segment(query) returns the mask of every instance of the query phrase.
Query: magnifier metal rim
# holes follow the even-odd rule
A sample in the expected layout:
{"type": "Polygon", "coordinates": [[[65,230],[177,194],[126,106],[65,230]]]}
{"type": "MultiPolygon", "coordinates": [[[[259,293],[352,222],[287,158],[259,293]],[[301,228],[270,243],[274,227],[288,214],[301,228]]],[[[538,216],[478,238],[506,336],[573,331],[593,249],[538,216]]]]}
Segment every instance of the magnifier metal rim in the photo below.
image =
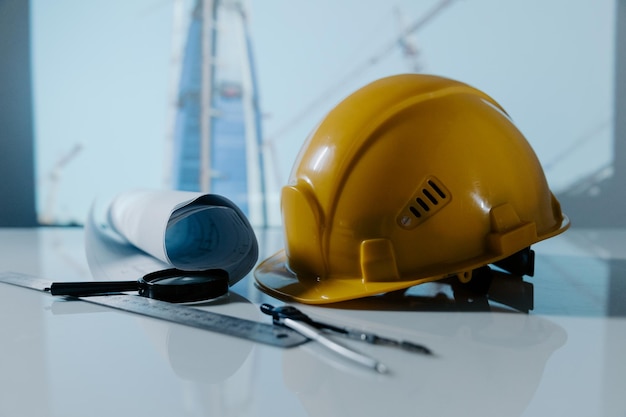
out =
{"type": "Polygon", "coordinates": [[[216,269],[197,271],[186,271],[173,268],[147,274],[138,280],[139,286],[139,295],[146,297],[174,303],[193,302],[208,300],[217,298],[227,293],[229,288],[229,280],[228,273],[224,270],[216,269]],[[199,277],[198,282],[183,283],[170,285],[158,283],[164,279],[177,277],[199,277]]]}

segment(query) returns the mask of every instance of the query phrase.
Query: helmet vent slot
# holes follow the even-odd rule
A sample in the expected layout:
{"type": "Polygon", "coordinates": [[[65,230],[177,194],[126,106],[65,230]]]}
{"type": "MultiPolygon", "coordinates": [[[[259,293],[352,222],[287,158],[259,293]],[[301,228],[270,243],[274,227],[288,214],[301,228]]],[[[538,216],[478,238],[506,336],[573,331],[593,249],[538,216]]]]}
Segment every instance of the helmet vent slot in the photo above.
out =
{"type": "Polygon", "coordinates": [[[427,198],[429,200],[435,205],[439,204],[438,203],[438,201],[427,189],[423,189],[422,192],[427,198]]]}
{"type": "Polygon", "coordinates": [[[446,194],[442,191],[432,179],[428,179],[427,183],[435,192],[440,198],[444,199],[446,198],[446,194]]]}
{"type": "Polygon", "coordinates": [[[423,199],[418,197],[417,199],[416,197],[416,201],[423,210],[427,212],[430,211],[430,207],[422,200],[423,199]]]}
{"type": "Polygon", "coordinates": [[[412,206],[410,206],[409,209],[414,216],[418,218],[422,217],[421,216],[420,212],[414,207],[412,206]]]}
{"type": "Polygon", "coordinates": [[[433,177],[430,177],[421,183],[416,192],[397,218],[398,225],[406,229],[412,229],[433,215],[449,202],[450,198],[450,194],[440,181],[433,177]]]}

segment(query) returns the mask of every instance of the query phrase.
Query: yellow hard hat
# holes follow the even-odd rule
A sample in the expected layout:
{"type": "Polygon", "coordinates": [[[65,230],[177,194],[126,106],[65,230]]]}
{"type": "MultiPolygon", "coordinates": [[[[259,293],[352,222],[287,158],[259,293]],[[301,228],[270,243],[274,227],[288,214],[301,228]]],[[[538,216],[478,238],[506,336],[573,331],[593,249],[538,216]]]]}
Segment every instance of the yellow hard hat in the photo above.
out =
{"type": "Polygon", "coordinates": [[[330,303],[393,291],[456,275],[463,282],[471,280],[472,271],[511,256],[539,241],[559,234],[570,226],[549,188],[542,168],[532,148],[497,102],[484,93],[465,84],[438,76],[407,74],[380,79],[356,91],[331,110],[306,140],[294,165],[288,185],[282,189],[281,202],[285,243],[285,249],[261,263],[254,272],[261,289],[275,296],[310,304],[330,303]]]}

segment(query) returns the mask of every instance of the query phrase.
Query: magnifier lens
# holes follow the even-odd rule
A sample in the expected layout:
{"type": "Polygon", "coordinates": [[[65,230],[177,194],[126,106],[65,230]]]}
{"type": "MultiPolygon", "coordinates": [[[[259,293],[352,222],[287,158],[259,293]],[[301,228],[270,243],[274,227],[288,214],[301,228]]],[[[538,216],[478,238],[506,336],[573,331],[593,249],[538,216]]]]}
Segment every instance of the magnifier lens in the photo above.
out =
{"type": "Polygon", "coordinates": [[[171,277],[163,278],[158,280],[152,281],[152,284],[165,285],[180,285],[201,284],[207,282],[207,277],[197,276],[182,276],[178,277],[171,277]]]}
{"type": "Polygon", "coordinates": [[[141,296],[177,303],[202,301],[216,298],[228,293],[228,274],[222,270],[213,270],[198,272],[185,272],[178,270],[166,270],[155,273],[148,274],[139,281],[140,286],[139,293],[141,296]]]}

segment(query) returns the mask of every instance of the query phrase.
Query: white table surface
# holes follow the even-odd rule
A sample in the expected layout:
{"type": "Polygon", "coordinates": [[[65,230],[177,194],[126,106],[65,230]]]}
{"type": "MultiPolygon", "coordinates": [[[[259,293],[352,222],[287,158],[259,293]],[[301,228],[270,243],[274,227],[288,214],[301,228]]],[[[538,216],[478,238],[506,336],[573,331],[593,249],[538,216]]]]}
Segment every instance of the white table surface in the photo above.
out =
{"type": "MultiPolygon", "coordinates": [[[[626,416],[626,230],[573,230],[535,246],[537,264],[535,276],[505,287],[508,305],[485,299],[454,299],[448,285],[431,283],[411,290],[403,297],[378,297],[329,307],[298,306],[314,318],[425,344],[437,354],[431,357],[350,340],[345,343],[384,362],[392,371],[385,376],[349,363],[312,342],[295,348],[283,349],[100,307],[80,301],[63,301],[48,294],[0,283],[0,416],[291,416],[557,416],[626,416]],[[529,313],[518,311],[533,302],[529,313]]],[[[37,229],[0,229],[0,271],[15,271],[59,281],[94,280],[86,260],[82,228],[41,228],[37,229]]],[[[270,323],[269,317],[261,314],[257,306],[264,301],[282,305],[256,288],[251,274],[231,289],[229,302],[199,308],[270,323]]],[[[258,231],[262,259],[281,247],[280,230],[258,231]]]]}

